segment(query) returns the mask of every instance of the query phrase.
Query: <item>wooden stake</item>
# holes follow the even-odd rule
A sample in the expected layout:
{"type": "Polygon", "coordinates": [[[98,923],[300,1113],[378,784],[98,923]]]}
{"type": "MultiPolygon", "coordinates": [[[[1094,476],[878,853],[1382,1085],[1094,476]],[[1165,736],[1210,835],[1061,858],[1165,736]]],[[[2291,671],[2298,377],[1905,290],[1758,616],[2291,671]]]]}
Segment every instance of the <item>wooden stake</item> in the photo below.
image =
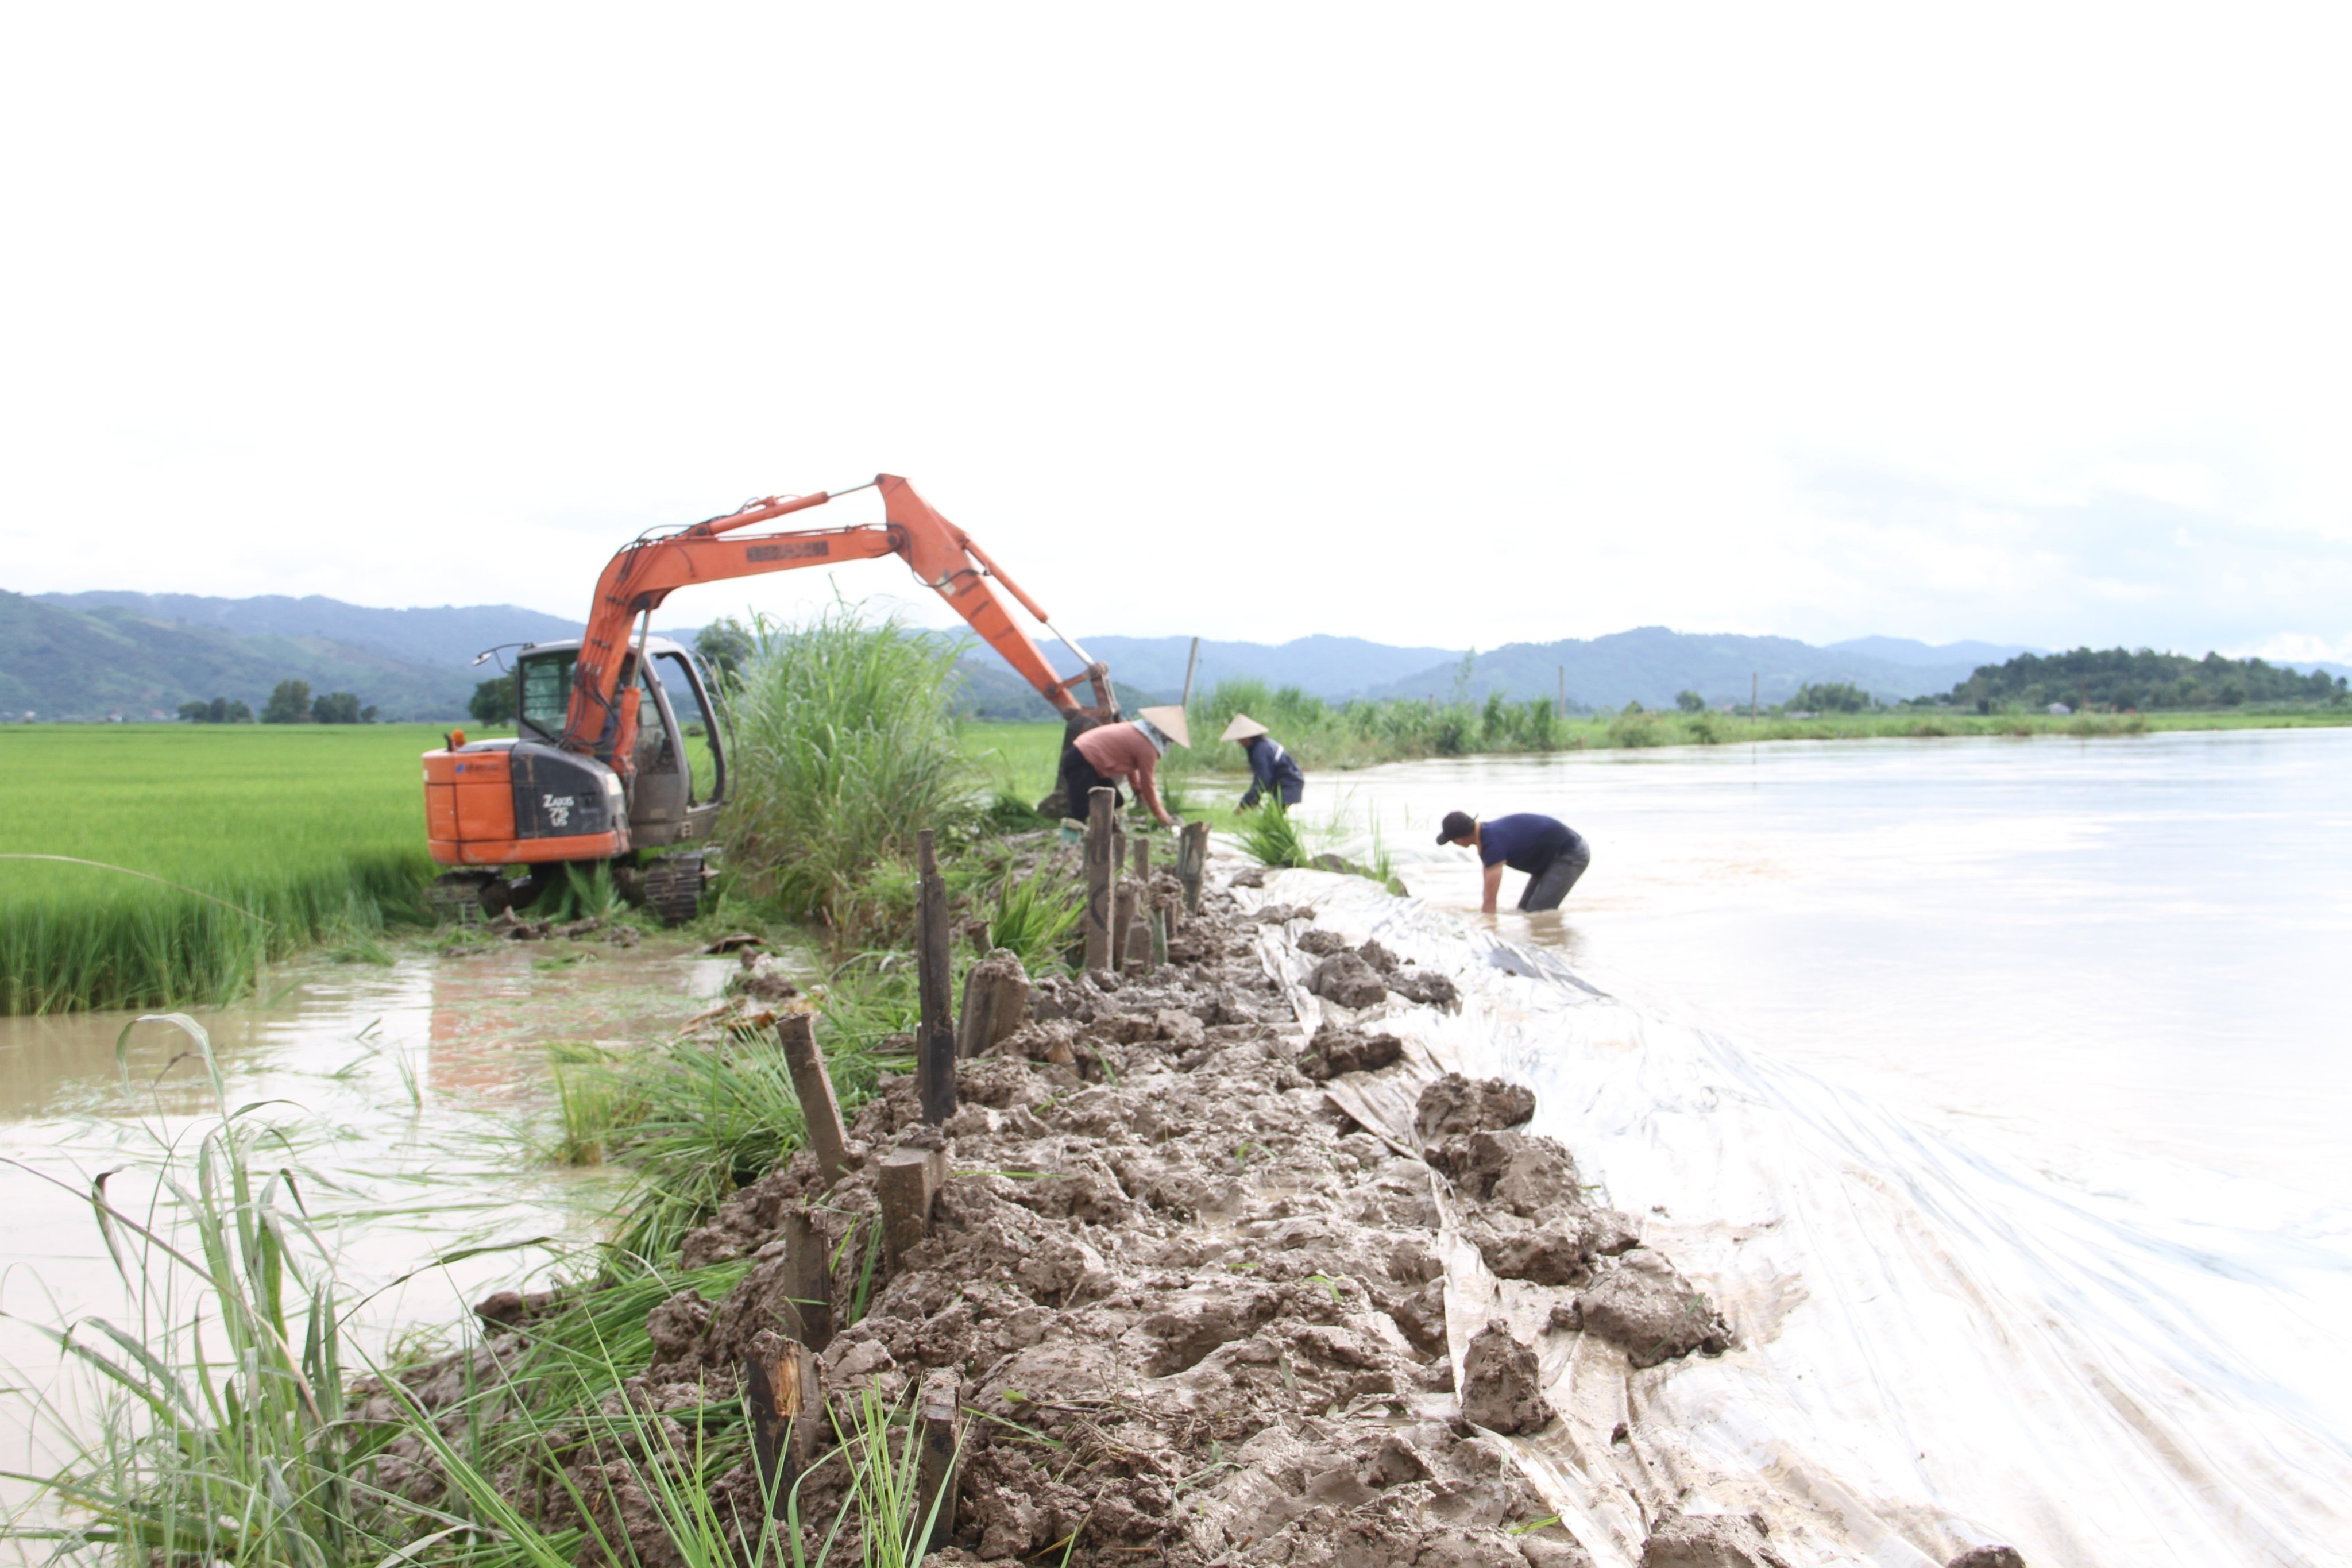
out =
{"type": "Polygon", "coordinates": [[[785,1245],[785,1285],[802,1327],[798,1338],[814,1352],[821,1352],[830,1342],[832,1327],[828,1256],[824,1236],[815,1229],[805,1209],[786,1211],[781,1229],[785,1245]]]}
{"type": "Polygon", "coordinates": [[[919,1518],[928,1515],[931,1521],[923,1552],[941,1551],[950,1543],[960,1489],[961,1419],[953,1372],[942,1371],[928,1377],[920,1392],[918,1414],[920,1448],[915,1504],[919,1518]]]}
{"type": "Polygon", "coordinates": [[[944,1150],[901,1146],[884,1157],[877,1170],[877,1194],[883,1212],[885,1258],[895,1270],[903,1254],[922,1240],[928,1232],[932,1204],[949,1172],[948,1155],[944,1150]]]}
{"type": "Polygon", "coordinates": [[[1132,956],[1130,945],[1138,897],[1136,885],[1130,880],[1121,879],[1116,888],[1112,939],[1112,949],[1118,967],[1123,970],[1129,967],[1132,956]]]}
{"type": "Polygon", "coordinates": [[[1032,988],[1016,955],[1003,948],[968,970],[955,1037],[958,1058],[977,1057],[1019,1028],[1027,1017],[1032,988]]]}
{"type": "Polygon", "coordinates": [[[1115,856],[1115,792],[1108,787],[1092,790],[1087,810],[1087,832],[1085,847],[1086,903],[1083,918],[1084,963],[1087,971],[1107,970],[1113,966],[1111,931],[1114,910],[1113,881],[1117,866],[1115,856]]]}
{"type": "Polygon", "coordinates": [[[803,1112],[808,1142],[827,1184],[839,1181],[848,1169],[847,1139],[839,1107],[822,1053],[814,1039],[812,1016],[803,1011],[782,1015],[777,1026],[791,1079],[803,1112]]]}
{"type": "Polygon", "coordinates": [[[1206,822],[1187,823],[1182,831],[1178,856],[1176,873],[1184,889],[1185,908],[1189,913],[1198,913],[1210,829],[1206,822]]]}
{"type": "Polygon", "coordinates": [[[823,1405],[816,1355],[804,1346],[764,1329],[755,1336],[742,1370],[745,1394],[752,1414],[755,1463],[772,1518],[785,1518],[794,1483],[814,1460],[823,1405]]]}
{"type": "Polygon", "coordinates": [[[919,905],[917,945],[919,1018],[917,1044],[918,1094],[925,1121],[942,1122],[956,1113],[955,1030],[950,1000],[951,953],[945,887],[936,861],[934,830],[926,827],[919,833],[919,905]]]}
{"type": "Polygon", "coordinates": [[[1151,963],[1155,968],[1165,965],[1168,962],[1170,911],[1165,906],[1155,906],[1151,912],[1151,963]]]}

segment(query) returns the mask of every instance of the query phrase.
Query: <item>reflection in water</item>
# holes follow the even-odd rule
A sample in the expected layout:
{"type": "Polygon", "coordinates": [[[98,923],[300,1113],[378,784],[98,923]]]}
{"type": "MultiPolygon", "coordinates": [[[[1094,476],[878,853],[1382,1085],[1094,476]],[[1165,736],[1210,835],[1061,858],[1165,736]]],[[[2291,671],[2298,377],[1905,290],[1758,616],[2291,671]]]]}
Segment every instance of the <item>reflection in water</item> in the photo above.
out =
{"type": "MultiPolygon", "coordinates": [[[[373,1297],[354,1319],[359,1342],[373,1352],[402,1324],[443,1326],[490,1286],[547,1265],[588,1239],[618,1188],[609,1174],[541,1167],[518,1151],[547,1101],[545,1046],[560,1038],[635,1046],[666,1035],[716,993],[728,966],[670,948],[592,949],[583,961],[550,970],[535,966],[572,955],[570,944],[511,943],[467,958],[405,959],[390,967],[312,965],[279,974],[275,990],[247,1003],[199,1012],[235,1104],[270,1125],[269,1162],[297,1173],[306,1210],[332,1249],[350,1300],[379,1289],[437,1255],[478,1243],[542,1241],[450,1264],[373,1297]]],[[[108,1189],[116,1206],[136,1212],[152,1196],[160,1148],[192,1144],[216,1111],[205,1068],[180,1030],[113,1014],[0,1018],[0,1161],[1,1311],[37,1324],[121,1310],[121,1293],[83,1194],[95,1173],[120,1168],[108,1189]]],[[[25,1323],[0,1319],[0,1357],[15,1373],[6,1382],[53,1386],[54,1353],[25,1323]]],[[[17,1402],[0,1409],[0,1469],[44,1469],[45,1446],[26,1454],[17,1402]]]]}
{"type": "Polygon", "coordinates": [[[2340,1129],[2352,1111],[2352,1020],[2328,987],[2352,920],[2352,730],[2298,730],[2069,740],[1816,742],[1424,762],[1311,779],[1307,807],[1344,826],[1347,853],[1368,854],[1376,837],[1413,893],[1475,920],[1479,876],[1471,853],[1431,844],[1444,812],[1542,811],[1568,821],[1594,843],[1593,866],[1556,916],[1509,911],[1524,879],[1506,876],[1496,934],[1558,948],[1593,982],[1654,1011],[1700,1023],[1927,1114],[2034,1148],[2038,1159],[2168,1156],[2352,1205],[2352,1169],[2340,1157],[2340,1129]]]}

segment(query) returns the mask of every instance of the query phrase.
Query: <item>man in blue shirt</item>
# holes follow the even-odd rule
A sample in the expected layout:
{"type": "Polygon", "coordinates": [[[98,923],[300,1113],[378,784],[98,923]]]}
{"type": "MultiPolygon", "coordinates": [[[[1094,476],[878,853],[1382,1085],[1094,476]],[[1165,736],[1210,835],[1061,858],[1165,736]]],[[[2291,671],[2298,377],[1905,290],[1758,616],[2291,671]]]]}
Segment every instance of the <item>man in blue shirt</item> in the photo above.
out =
{"type": "Polygon", "coordinates": [[[1264,725],[1238,712],[1220,738],[1223,741],[1238,742],[1244,749],[1254,777],[1253,784],[1238,804],[1241,810],[1254,809],[1259,803],[1262,794],[1270,794],[1286,808],[1297,805],[1303,796],[1303,773],[1284,748],[1271,737],[1264,725]]]}
{"type": "Polygon", "coordinates": [[[1529,879],[1517,907],[1525,912],[1556,910],[1591,863],[1590,847],[1580,835],[1558,820],[1538,814],[1516,814],[1484,821],[1456,810],[1444,816],[1437,841],[1440,845],[1458,844],[1477,849],[1484,867],[1483,913],[1494,913],[1504,867],[1528,873],[1529,879]]]}

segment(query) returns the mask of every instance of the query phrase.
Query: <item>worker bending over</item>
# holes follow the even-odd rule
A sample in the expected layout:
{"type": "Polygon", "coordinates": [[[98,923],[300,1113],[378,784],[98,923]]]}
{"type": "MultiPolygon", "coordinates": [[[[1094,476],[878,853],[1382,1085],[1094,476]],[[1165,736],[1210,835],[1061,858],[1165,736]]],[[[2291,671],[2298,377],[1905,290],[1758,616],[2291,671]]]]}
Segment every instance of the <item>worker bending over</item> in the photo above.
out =
{"type": "Polygon", "coordinates": [[[1064,783],[1071,816],[1082,821],[1088,816],[1092,790],[1129,783],[1161,826],[1176,825],[1163,805],[1156,785],[1156,766],[1171,744],[1189,745],[1189,732],[1182,709],[1171,706],[1142,708],[1133,721],[1100,725],[1077,735],[1064,758],[1064,783]]]}
{"type": "Polygon", "coordinates": [[[1259,804],[1262,794],[1271,794],[1286,809],[1298,805],[1303,796],[1304,774],[1285,749],[1272,738],[1265,726],[1238,711],[1219,739],[1241,743],[1255,782],[1239,802],[1240,810],[1252,810],[1259,804]]]}
{"type": "Polygon", "coordinates": [[[1461,811],[1446,814],[1436,839],[1439,845],[1456,844],[1475,848],[1484,866],[1482,912],[1495,914],[1501,877],[1506,865],[1530,877],[1517,907],[1523,912],[1556,910],[1590,865],[1590,847],[1580,835],[1557,819],[1536,814],[1515,814],[1483,822],[1461,811]]]}

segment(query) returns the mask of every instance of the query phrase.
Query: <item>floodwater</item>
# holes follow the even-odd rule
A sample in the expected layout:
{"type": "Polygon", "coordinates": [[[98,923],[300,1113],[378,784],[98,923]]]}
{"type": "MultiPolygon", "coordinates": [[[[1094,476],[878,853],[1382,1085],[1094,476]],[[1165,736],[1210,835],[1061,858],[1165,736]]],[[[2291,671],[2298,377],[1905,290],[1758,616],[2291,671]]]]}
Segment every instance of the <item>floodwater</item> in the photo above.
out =
{"type": "Polygon", "coordinates": [[[1510,909],[1525,879],[1507,873],[1496,934],[1559,951],[1585,978],[1653,1013],[1697,1025],[1868,1092],[1950,1131],[2096,1180],[2117,1161],[2155,1160],[2273,1184],[2333,1207],[2352,1208],[2342,1129],[2352,1121],[2352,1013],[2336,994],[2352,912],[2352,729],[2180,733],[2080,741],[2055,738],[1807,742],[1423,762],[1310,779],[1310,816],[1340,826],[1342,848],[1363,855],[1374,830],[1414,894],[1475,917],[1480,879],[1473,854],[1432,843],[1444,813],[1538,811],[1567,820],[1592,843],[1592,866],[1558,915],[1522,916],[1510,909]]]}
{"type": "MultiPolygon", "coordinates": [[[[2095,1564],[2342,1563],[2352,1531],[2352,1191],[2340,1131],[2352,1120],[2352,1024],[2334,994],[2352,904],[2352,731],[2290,731],[2115,738],[1848,742],[1429,763],[1310,780],[1310,800],[1360,858],[1378,836],[1426,909],[1400,908],[1348,878],[1299,886],[1330,924],[1465,974],[1464,1013],[1417,1021],[1436,1057],[1534,1086],[1538,1121],[1741,1325],[1738,1352],[1686,1365],[1634,1401],[1637,1423],[1667,1434],[1697,1510],[1741,1511],[1756,1488],[1811,1515],[1776,1538],[1793,1560],[1926,1567],[1971,1542],[2012,1541],[2029,1561],[2095,1564]],[[1431,843],[1443,812],[1555,814],[1592,841],[1592,867],[1560,913],[1537,916],[1479,914],[1475,858],[1431,843]]],[[[1603,1500],[1567,1487],[1562,1510],[1603,1500]]]]}
{"type": "MultiPolygon", "coordinates": [[[[547,1047],[559,1040],[631,1047],[667,1035],[716,994],[728,966],[656,940],[632,951],[591,942],[501,943],[472,957],[405,957],[387,967],[312,962],[277,970],[251,1001],[194,1013],[210,1037],[233,1107],[254,1106],[247,1122],[277,1131],[253,1140],[257,1168],[294,1172],[302,1207],[333,1254],[346,1307],[367,1296],[352,1321],[359,1346],[375,1355],[402,1332],[444,1331],[486,1290],[557,1266],[591,1240],[619,1189],[610,1173],[568,1171],[533,1156],[552,1107],[547,1047]],[[436,1258],[476,1246],[492,1249],[394,1283],[436,1258]]],[[[54,1349],[33,1329],[93,1314],[119,1321],[127,1307],[86,1199],[92,1175],[121,1169],[108,1193],[119,1210],[142,1214],[166,1143],[186,1154],[219,1110],[189,1037],[160,1022],[133,1025],[119,1066],[116,1041],[137,1014],[0,1017],[0,1383],[45,1392],[67,1427],[83,1422],[78,1380],[59,1377],[54,1349]]],[[[0,1400],[0,1468],[47,1473],[66,1438],[19,1395],[0,1400]]]]}

